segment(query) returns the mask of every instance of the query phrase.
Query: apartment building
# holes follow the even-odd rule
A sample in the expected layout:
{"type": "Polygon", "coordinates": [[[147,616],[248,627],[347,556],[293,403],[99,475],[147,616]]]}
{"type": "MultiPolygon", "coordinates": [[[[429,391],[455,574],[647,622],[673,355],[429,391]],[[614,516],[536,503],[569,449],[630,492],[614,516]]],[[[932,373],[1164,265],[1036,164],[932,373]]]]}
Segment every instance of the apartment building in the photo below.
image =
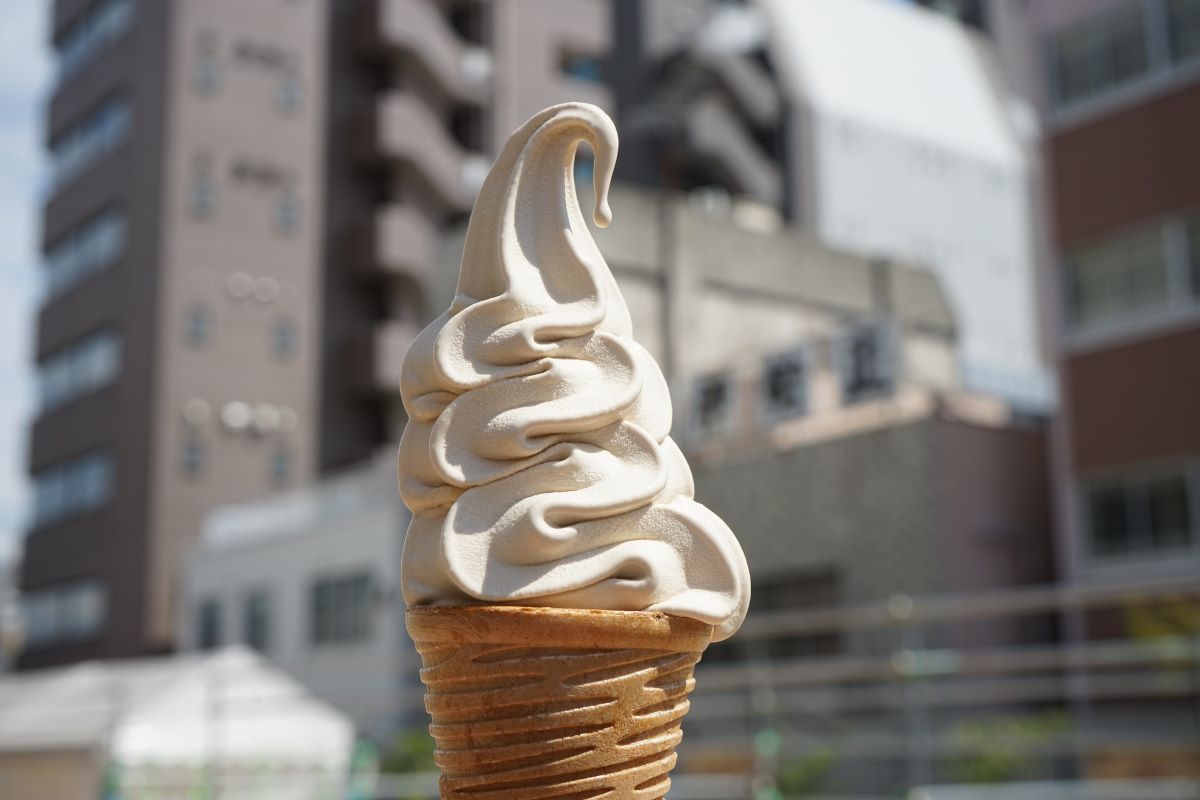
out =
{"type": "Polygon", "coordinates": [[[604,0],[489,2],[482,0],[169,0],[61,0],[53,5],[53,41],[60,64],[45,123],[51,163],[44,214],[45,296],[38,322],[39,413],[32,428],[30,458],[36,504],[20,577],[29,629],[21,665],[32,667],[95,657],[133,656],[170,649],[176,642],[179,558],[209,510],[309,481],[322,471],[356,463],[398,436],[402,420],[395,372],[411,337],[423,323],[443,224],[465,218],[495,150],[528,113],[566,98],[608,103],[597,66],[610,41],[604,0]]]}
{"type": "Polygon", "coordinates": [[[40,404],[29,442],[35,502],[20,577],[27,625],[21,667],[164,651],[174,644],[176,561],[208,509],[311,478],[316,461],[319,252],[324,193],[321,175],[325,86],[322,58],[323,4],[310,2],[63,0],[53,4],[53,36],[59,71],[47,108],[46,135],[50,166],[43,222],[44,296],[38,318],[37,359],[40,404]]]}
{"type": "Polygon", "coordinates": [[[1068,580],[1100,580],[1117,571],[1193,575],[1200,571],[1200,374],[1195,367],[1200,357],[1200,185],[1193,179],[1200,171],[1195,145],[1200,127],[1200,3],[1173,0],[1161,2],[1071,2],[1030,9],[1032,29],[1043,47],[1046,81],[1040,93],[1047,127],[1046,151],[1051,171],[1057,263],[1051,281],[1058,291],[1058,355],[1063,394],[1058,479],[1063,521],[1062,562],[1068,580]]]}
{"type": "Polygon", "coordinates": [[[439,310],[428,301],[436,285],[456,278],[435,272],[445,227],[465,219],[493,159],[511,132],[539,108],[572,99],[610,106],[609,92],[601,83],[600,64],[611,43],[607,0],[524,0],[520,3],[418,0],[344,0],[331,6],[329,39],[331,99],[328,127],[328,209],[323,310],[321,469],[339,468],[369,457],[381,442],[397,441],[404,422],[398,391],[398,366],[413,337],[439,310]]]}
{"type": "MultiPolygon", "coordinates": [[[[1200,4],[1191,0],[1115,0],[1017,4],[991,0],[974,5],[971,22],[995,41],[1009,80],[1027,82],[1026,95],[1036,102],[1043,131],[1050,227],[1042,286],[1046,325],[1061,388],[1061,405],[1053,427],[1052,478],[1057,516],[1057,566],[1061,580],[1077,590],[1102,589],[1127,581],[1193,583],[1200,570],[1200,328],[1200,167],[1194,143],[1200,138],[1200,4]]],[[[1154,699],[1127,688],[1100,701],[1075,699],[1072,722],[1083,732],[1140,731],[1137,741],[1084,746],[1076,753],[1078,773],[1093,778],[1195,774],[1195,742],[1194,687],[1179,686],[1154,699]]],[[[1103,639],[1187,636],[1195,633],[1195,601],[1185,592],[1163,600],[1126,603],[1107,612],[1067,613],[1063,619],[1066,639],[1077,646],[1103,639]]]]}

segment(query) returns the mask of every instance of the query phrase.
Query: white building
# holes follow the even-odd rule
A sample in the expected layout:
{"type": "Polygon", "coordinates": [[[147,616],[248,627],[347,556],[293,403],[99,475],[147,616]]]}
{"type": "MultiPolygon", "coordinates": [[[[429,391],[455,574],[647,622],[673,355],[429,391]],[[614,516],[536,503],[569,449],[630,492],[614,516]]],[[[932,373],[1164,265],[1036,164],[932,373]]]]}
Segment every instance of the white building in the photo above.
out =
{"type": "Polygon", "coordinates": [[[930,265],[944,284],[959,323],[964,381],[969,388],[996,394],[1035,408],[1045,405],[1052,393],[1040,343],[1036,282],[1040,235],[1037,225],[1040,176],[1037,121],[1033,108],[1009,87],[989,46],[953,21],[919,8],[870,0],[758,0],[769,21],[769,49],[788,111],[788,182],[794,189],[797,222],[836,249],[930,265]]]}
{"type": "Polygon", "coordinates": [[[363,734],[383,739],[405,724],[406,704],[416,700],[415,714],[422,714],[419,692],[406,691],[419,686],[417,656],[405,632],[399,574],[401,547],[410,516],[399,499],[392,451],[360,468],[333,477],[315,487],[292,490],[260,501],[221,509],[210,515],[197,546],[184,558],[184,616],[179,625],[183,649],[198,650],[238,641],[253,647],[323,698],[350,716],[363,734]]]}

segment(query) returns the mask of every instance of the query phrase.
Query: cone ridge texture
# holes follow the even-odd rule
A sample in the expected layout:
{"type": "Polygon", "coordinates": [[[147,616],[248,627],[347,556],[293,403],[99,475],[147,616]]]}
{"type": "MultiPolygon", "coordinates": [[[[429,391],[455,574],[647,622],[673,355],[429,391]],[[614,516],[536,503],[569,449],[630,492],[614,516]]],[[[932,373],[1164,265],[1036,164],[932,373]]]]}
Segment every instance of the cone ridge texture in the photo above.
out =
{"type": "Polygon", "coordinates": [[[711,637],[711,625],[654,612],[615,612],[491,606],[411,609],[407,617],[409,630],[423,659],[422,677],[441,776],[441,797],[480,800],[656,800],[666,795],[694,680],[692,670],[711,637]]]}

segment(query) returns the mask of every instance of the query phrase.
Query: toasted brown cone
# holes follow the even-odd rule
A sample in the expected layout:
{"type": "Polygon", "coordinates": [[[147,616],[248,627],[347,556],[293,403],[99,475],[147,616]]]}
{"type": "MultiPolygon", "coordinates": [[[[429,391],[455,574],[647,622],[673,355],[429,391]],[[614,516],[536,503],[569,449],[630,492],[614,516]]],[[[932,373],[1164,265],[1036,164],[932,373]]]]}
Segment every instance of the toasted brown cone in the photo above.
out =
{"type": "Polygon", "coordinates": [[[655,612],[624,612],[491,606],[483,607],[431,607],[408,610],[407,625],[425,664],[421,672],[441,776],[441,797],[480,800],[657,800],[670,788],[669,772],[676,762],[675,748],[682,739],[681,722],[690,707],[687,696],[694,686],[693,667],[711,638],[712,625],[655,612]]]}

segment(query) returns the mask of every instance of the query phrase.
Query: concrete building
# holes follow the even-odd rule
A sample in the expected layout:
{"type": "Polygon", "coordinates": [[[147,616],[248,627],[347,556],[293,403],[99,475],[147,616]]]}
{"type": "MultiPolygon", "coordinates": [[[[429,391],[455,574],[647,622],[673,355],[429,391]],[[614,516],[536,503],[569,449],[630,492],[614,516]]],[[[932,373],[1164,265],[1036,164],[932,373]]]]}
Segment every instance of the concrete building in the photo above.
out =
{"type": "Polygon", "coordinates": [[[330,477],[315,487],[299,488],[253,502],[221,508],[212,514],[183,565],[179,646],[185,650],[204,650],[236,643],[251,646],[352,719],[360,733],[384,742],[389,734],[420,716],[419,659],[405,632],[399,574],[401,547],[410,516],[397,495],[394,452],[389,451],[368,463],[330,477]]]}
{"type": "Polygon", "coordinates": [[[95,657],[131,656],[168,650],[174,642],[175,563],[208,509],[311,478],[316,462],[319,309],[324,97],[322,3],[249,7],[235,0],[177,0],[169,3],[63,0],[53,5],[53,32],[60,72],[46,111],[50,169],[44,216],[45,296],[38,320],[37,353],[40,408],[31,432],[30,465],[34,487],[33,524],[25,542],[21,581],[28,625],[21,665],[31,667],[95,657]]]}
{"type": "Polygon", "coordinates": [[[739,6],[704,0],[617,0],[613,76],[622,131],[624,169],[638,173],[638,180],[683,188],[718,187],[773,208],[831,248],[861,255],[927,264],[939,275],[959,322],[964,385],[1043,412],[1053,396],[1037,315],[1041,170],[1036,115],[1000,69],[996,54],[985,40],[924,9],[873,0],[764,0],[739,6]]]}
{"type": "MultiPolygon", "coordinates": [[[[674,434],[686,450],[695,474],[698,498],[728,521],[744,545],[755,583],[755,609],[852,604],[900,593],[936,594],[1049,581],[1051,546],[1045,436],[1041,422],[1023,419],[1001,400],[964,391],[955,356],[957,328],[947,299],[934,276],[925,270],[830,251],[810,236],[783,229],[767,233],[738,221],[737,212],[715,212],[694,201],[667,201],[648,191],[620,187],[613,192],[614,224],[595,234],[631,308],[636,336],[665,368],[676,405],[674,434]]],[[[980,639],[1004,634],[980,628],[980,639]]]]}
{"type": "Polygon", "coordinates": [[[132,656],[171,649],[176,641],[177,562],[210,509],[310,481],[321,472],[358,462],[398,435],[398,395],[388,373],[427,314],[425,294],[442,224],[464,217],[499,142],[533,110],[568,98],[607,103],[597,61],[608,45],[607,5],[600,0],[497,3],[472,0],[311,0],[259,7],[231,0],[60,0],[53,5],[53,33],[60,73],[48,106],[47,139],[52,161],[44,217],[45,303],[39,315],[37,357],[42,403],[30,437],[35,506],[20,579],[29,624],[22,666],[35,667],[93,657],[132,656]]]}

